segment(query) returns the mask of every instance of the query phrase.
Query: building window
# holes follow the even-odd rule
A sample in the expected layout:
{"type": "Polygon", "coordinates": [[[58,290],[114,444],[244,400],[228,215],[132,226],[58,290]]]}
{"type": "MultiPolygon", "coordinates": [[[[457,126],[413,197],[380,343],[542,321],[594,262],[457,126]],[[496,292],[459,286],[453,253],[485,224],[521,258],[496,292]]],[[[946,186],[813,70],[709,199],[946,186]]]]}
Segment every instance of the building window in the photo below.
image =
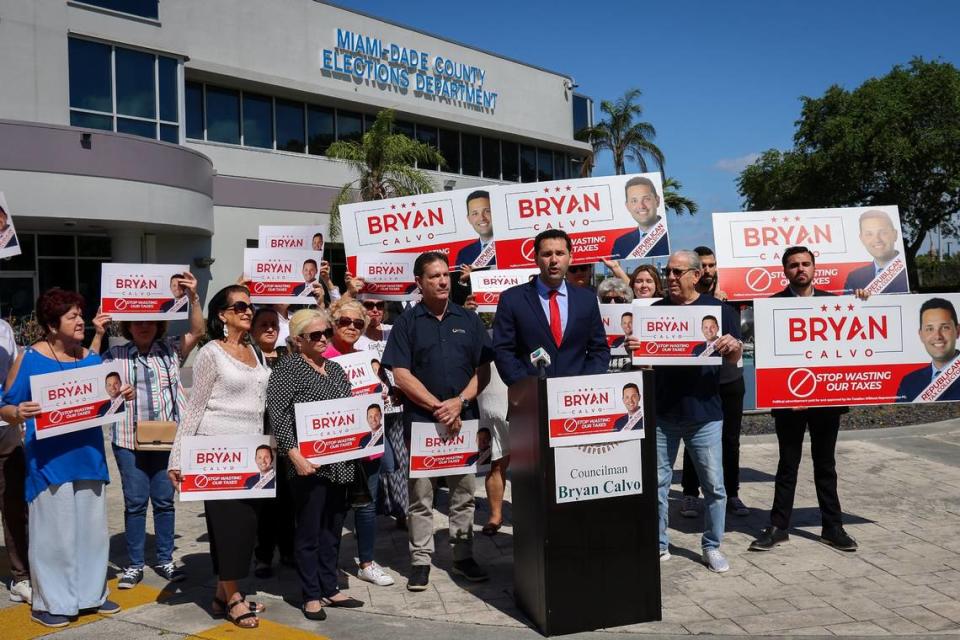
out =
{"type": "Polygon", "coordinates": [[[277,149],[281,150],[301,153],[305,151],[306,144],[305,135],[304,104],[300,103],[276,99],[276,129],[277,149]]]}
{"type": "Polygon", "coordinates": [[[350,140],[361,141],[363,132],[363,119],[362,114],[353,112],[343,111],[337,109],[337,140],[350,140]]]}
{"type": "Polygon", "coordinates": [[[533,147],[522,145],[520,147],[520,177],[522,182],[534,182],[538,180],[537,171],[537,150],[533,147]]]}
{"type": "Polygon", "coordinates": [[[543,149],[538,149],[538,168],[537,173],[539,181],[549,181],[554,179],[554,174],[553,155],[551,151],[543,149]]]}
{"type": "Polygon", "coordinates": [[[70,37],[68,44],[69,65],[70,117],[71,125],[114,131],[177,143],[179,139],[178,79],[180,63],[177,59],[146,52],[70,37]]]}
{"type": "MultiPolygon", "coordinates": [[[[436,127],[417,124],[416,127],[416,139],[420,142],[436,149],[438,149],[438,131],[436,127]]],[[[438,171],[438,166],[420,166],[421,169],[438,171]]]]}
{"type": "Polygon", "coordinates": [[[203,140],[204,136],[204,106],[203,85],[198,83],[187,82],[185,86],[185,134],[187,138],[203,140]]]}
{"type": "Polygon", "coordinates": [[[274,147],[273,140],[273,106],[271,97],[254,94],[244,93],[242,105],[243,113],[243,145],[248,146],[271,149],[274,147]]]}
{"type": "Polygon", "coordinates": [[[500,140],[493,138],[484,137],[482,140],[482,155],[483,177],[498,180],[500,179],[500,160],[501,156],[500,147],[500,140]]]}
{"type": "Polygon", "coordinates": [[[569,178],[568,166],[565,153],[555,152],[553,162],[555,179],[565,179],[569,178]]]}
{"type": "Polygon", "coordinates": [[[214,87],[208,85],[205,92],[206,122],[207,140],[235,144],[240,144],[240,96],[239,91],[214,87]]]}
{"type": "Polygon", "coordinates": [[[439,133],[438,148],[445,161],[441,170],[453,173],[460,173],[460,141],[458,132],[443,129],[439,129],[439,133]]]}
{"type": "Polygon", "coordinates": [[[477,176],[481,176],[481,145],[479,136],[470,134],[462,133],[461,138],[462,172],[464,175],[477,176]]]}
{"type": "Polygon", "coordinates": [[[335,139],[335,109],[313,105],[308,105],[308,127],[309,153],[315,155],[324,155],[328,147],[335,139]]]}
{"type": "Polygon", "coordinates": [[[508,181],[518,182],[520,177],[519,170],[519,153],[518,144],[504,140],[501,143],[502,179],[508,181]]]}
{"type": "Polygon", "coordinates": [[[159,18],[158,8],[159,0],[74,0],[80,3],[140,17],[155,20],[159,18]]]}
{"type": "Polygon", "coordinates": [[[572,109],[573,107],[573,135],[576,136],[578,132],[587,127],[592,126],[593,122],[592,111],[593,104],[591,99],[585,96],[577,94],[573,94],[572,109]]]}

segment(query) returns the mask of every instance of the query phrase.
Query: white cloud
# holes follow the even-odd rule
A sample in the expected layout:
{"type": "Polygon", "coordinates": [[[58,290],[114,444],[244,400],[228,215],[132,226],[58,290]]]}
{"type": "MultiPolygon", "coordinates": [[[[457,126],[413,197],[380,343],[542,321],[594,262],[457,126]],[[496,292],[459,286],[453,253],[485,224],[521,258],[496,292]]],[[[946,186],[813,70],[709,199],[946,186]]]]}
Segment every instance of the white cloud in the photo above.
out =
{"type": "Polygon", "coordinates": [[[732,158],[723,158],[717,161],[713,166],[714,169],[726,172],[738,173],[760,158],[761,154],[753,152],[740,157],[732,158]]]}

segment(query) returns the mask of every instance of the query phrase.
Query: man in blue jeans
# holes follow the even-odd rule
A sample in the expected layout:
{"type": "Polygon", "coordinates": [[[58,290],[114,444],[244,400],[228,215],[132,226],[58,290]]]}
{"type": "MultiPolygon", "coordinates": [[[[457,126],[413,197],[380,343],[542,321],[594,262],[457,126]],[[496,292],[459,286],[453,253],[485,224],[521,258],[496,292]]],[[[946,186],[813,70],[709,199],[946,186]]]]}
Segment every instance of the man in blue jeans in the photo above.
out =
{"type": "MultiPolygon", "coordinates": [[[[660,560],[670,559],[668,533],[668,497],[675,462],[681,440],[689,451],[701,482],[705,498],[705,530],[701,540],[703,562],[712,571],[720,573],[729,571],[729,564],[719,549],[722,541],[725,523],[726,495],[723,480],[722,453],[722,428],[723,418],[719,388],[720,359],[704,359],[713,361],[697,366],[654,366],[656,381],[656,429],[658,464],[659,530],[660,560]]],[[[713,343],[725,362],[736,362],[740,358],[742,347],[736,310],[712,296],[698,292],[695,287],[701,276],[700,256],[694,251],[683,250],[672,253],[665,270],[668,296],[654,304],[660,306],[698,305],[715,307],[710,314],[721,319],[721,330],[726,332],[713,343]]],[[[632,337],[627,346],[628,351],[639,348],[639,341],[632,337]]]]}

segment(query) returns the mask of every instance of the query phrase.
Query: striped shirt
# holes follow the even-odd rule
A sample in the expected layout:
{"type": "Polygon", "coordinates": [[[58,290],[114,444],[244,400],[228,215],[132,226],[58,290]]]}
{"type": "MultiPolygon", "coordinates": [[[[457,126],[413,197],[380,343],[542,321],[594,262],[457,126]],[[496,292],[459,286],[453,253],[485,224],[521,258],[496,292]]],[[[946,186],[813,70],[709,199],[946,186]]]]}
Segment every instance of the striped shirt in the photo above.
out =
{"type": "Polygon", "coordinates": [[[116,446],[128,449],[135,449],[136,437],[136,425],[140,420],[179,421],[185,405],[184,392],[180,378],[179,337],[166,337],[153,343],[147,354],[142,354],[133,342],[112,347],[104,354],[104,362],[116,361],[125,363],[124,380],[134,388],[135,396],[131,406],[122,419],[112,425],[112,441],[116,446]]]}

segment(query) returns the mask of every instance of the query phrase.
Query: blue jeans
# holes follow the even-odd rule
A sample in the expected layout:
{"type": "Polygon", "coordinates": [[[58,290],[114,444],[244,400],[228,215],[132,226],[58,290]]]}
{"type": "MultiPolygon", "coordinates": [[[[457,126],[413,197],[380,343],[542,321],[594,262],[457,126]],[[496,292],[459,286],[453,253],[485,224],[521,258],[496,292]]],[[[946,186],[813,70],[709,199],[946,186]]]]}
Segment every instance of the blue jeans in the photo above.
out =
{"type": "Polygon", "coordinates": [[[726,495],[723,480],[722,453],[722,420],[704,423],[682,425],[664,420],[658,416],[656,432],[657,444],[658,476],[659,544],[661,550],[668,549],[668,497],[673,474],[673,470],[681,439],[689,451],[702,486],[705,504],[705,530],[701,540],[703,550],[719,548],[722,540],[725,525],[726,495]]]}
{"type": "Polygon", "coordinates": [[[376,513],[378,498],[378,492],[382,457],[371,461],[360,461],[367,475],[368,487],[371,498],[371,503],[355,509],[355,526],[357,539],[359,562],[364,563],[372,562],[376,535],[376,513]]]}
{"type": "Polygon", "coordinates": [[[173,561],[175,519],[174,488],[167,476],[168,451],[136,451],[113,445],[113,451],[120,473],[124,500],[125,534],[130,566],[141,568],[144,564],[144,551],[146,532],[146,517],[148,502],[152,502],[153,509],[156,553],[156,564],[166,564],[173,561]]]}

